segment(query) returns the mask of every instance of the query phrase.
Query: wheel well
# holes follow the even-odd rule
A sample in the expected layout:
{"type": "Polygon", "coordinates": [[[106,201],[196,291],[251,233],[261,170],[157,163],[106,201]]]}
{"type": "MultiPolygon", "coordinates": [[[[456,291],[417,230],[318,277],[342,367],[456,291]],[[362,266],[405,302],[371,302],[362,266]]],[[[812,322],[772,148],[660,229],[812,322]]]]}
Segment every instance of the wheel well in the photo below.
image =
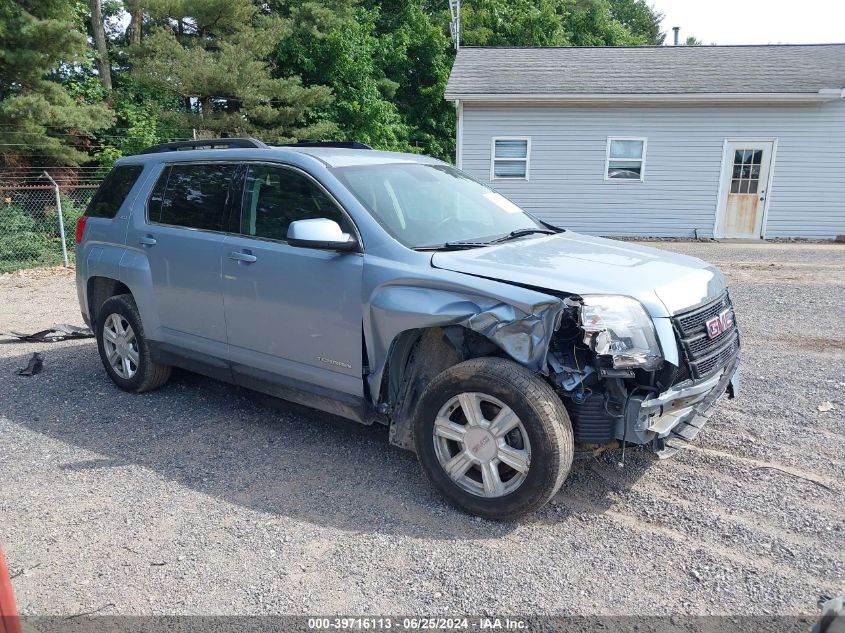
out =
{"type": "Polygon", "coordinates": [[[132,294],[130,290],[126,285],[119,281],[114,279],[103,277],[91,277],[87,283],[87,293],[89,312],[92,328],[95,328],[99,311],[105,301],[114,296],[124,294],[132,294]]]}
{"type": "Polygon", "coordinates": [[[465,360],[485,356],[506,356],[497,346],[480,334],[458,325],[410,330],[401,333],[395,338],[389,354],[387,367],[383,379],[381,391],[381,401],[389,403],[391,410],[391,442],[412,450],[411,422],[416,403],[426,385],[441,372],[465,360]]]}

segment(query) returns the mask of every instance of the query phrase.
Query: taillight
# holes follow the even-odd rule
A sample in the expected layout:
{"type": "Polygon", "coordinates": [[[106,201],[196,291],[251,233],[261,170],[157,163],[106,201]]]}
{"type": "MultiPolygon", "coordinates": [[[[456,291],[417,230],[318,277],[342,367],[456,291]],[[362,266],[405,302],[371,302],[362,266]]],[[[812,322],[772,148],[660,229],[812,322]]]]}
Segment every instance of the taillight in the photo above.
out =
{"type": "Polygon", "coordinates": [[[76,244],[81,243],[88,217],[83,215],[79,217],[76,224],[75,239],[76,244]]]}

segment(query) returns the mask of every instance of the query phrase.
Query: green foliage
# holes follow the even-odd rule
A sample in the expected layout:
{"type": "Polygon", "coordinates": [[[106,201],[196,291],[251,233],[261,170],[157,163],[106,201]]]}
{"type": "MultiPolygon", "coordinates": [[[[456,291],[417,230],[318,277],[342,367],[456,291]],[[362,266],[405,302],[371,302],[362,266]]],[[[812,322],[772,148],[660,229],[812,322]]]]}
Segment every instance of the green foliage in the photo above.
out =
{"type": "Polygon", "coordinates": [[[325,126],[311,125],[309,111],[326,106],[331,100],[330,90],[324,86],[303,86],[297,75],[275,76],[267,59],[278,41],[290,34],[290,21],[248,0],[151,0],[149,11],[160,24],[132,54],[134,71],[139,81],[172,92],[184,98],[183,126],[197,128],[205,135],[257,135],[270,142],[289,141],[328,131],[325,126]]]}
{"type": "Polygon", "coordinates": [[[635,36],[643,39],[642,44],[657,45],[662,45],[665,40],[666,34],[661,31],[661,23],[664,16],[650,7],[645,0],[610,0],[610,14],[635,36]]]}
{"type": "MultiPolygon", "coordinates": [[[[3,0],[0,10],[0,160],[7,165],[105,163],[157,143],[194,136],[251,135],[272,143],[308,139],[356,139],[384,149],[416,151],[451,160],[454,153],[455,106],[443,97],[454,54],[449,35],[446,1],[402,0],[102,0],[114,89],[104,90],[95,71],[96,52],[90,38],[89,7],[85,0],[3,0]],[[138,28],[127,29],[127,11],[138,28]]],[[[462,41],[464,45],[529,46],[637,45],[662,43],[661,16],[643,0],[463,0],[462,41]]]]}
{"type": "Polygon", "coordinates": [[[175,128],[168,123],[175,117],[167,115],[179,109],[180,99],[170,91],[142,84],[129,77],[123,77],[112,95],[112,105],[116,118],[114,126],[105,130],[100,138],[102,148],[94,155],[99,164],[108,165],[121,156],[135,154],[152,145],[185,137],[189,131],[183,128],[175,128]]]}
{"type": "Polygon", "coordinates": [[[378,64],[382,69],[391,91],[393,100],[408,129],[408,141],[412,149],[447,160],[454,158],[455,117],[454,105],[442,98],[453,59],[452,45],[444,30],[445,18],[442,14],[428,12],[425,0],[387,0],[377,4],[380,10],[376,28],[381,47],[378,64]]]}
{"type": "Polygon", "coordinates": [[[307,85],[327,85],[333,87],[334,99],[323,107],[315,108],[312,114],[324,123],[327,133],[337,129],[335,136],[342,140],[357,140],[383,148],[396,150],[407,149],[407,130],[396,106],[391,100],[396,86],[385,77],[377,62],[382,44],[374,34],[375,11],[360,8],[355,19],[344,22],[334,30],[320,37],[314,37],[313,27],[307,23],[296,26],[290,34],[279,43],[274,56],[277,67],[294,68],[307,85]]]}
{"type": "Polygon", "coordinates": [[[0,273],[7,272],[23,267],[38,264],[41,254],[45,249],[49,238],[38,230],[38,226],[35,220],[17,205],[0,203],[0,225],[3,229],[0,233],[0,273]]]}
{"type": "Polygon", "coordinates": [[[462,44],[474,46],[596,46],[631,45],[651,43],[647,27],[636,21],[644,19],[637,11],[649,10],[642,0],[604,0],[466,0],[462,9],[462,44]],[[637,28],[630,28],[623,22],[628,18],[637,28]]]}
{"type": "Polygon", "coordinates": [[[0,164],[13,165],[38,160],[42,163],[77,164],[86,160],[87,155],[73,147],[73,138],[63,134],[68,129],[83,135],[89,134],[108,125],[112,119],[108,109],[100,102],[91,103],[73,95],[60,81],[74,64],[86,64],[87,46],[85,37],[78,27],[76,3],[65,0],[5,0],[0,6],[0,132],[0,164]]]}

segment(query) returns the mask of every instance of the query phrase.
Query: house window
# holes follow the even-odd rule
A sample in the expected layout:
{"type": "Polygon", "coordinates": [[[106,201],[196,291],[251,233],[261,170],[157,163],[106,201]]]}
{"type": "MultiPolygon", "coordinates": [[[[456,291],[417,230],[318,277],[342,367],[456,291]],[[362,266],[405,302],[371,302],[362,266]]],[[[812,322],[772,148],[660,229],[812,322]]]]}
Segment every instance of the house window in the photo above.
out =
{"type": "Polygon", "coordinates": [[[643,138],[617,138],[610,137],[607,141],[605,179],[633,180],[640,181],[644,180],[644,170],[647,139],[643,138]]]}
{"type": "Polygon", "coordinates": [[[492,144],[491,180],[517,179],[528,180],[530,147],[530,138],[524,137],[494,138],[492,144]]]}

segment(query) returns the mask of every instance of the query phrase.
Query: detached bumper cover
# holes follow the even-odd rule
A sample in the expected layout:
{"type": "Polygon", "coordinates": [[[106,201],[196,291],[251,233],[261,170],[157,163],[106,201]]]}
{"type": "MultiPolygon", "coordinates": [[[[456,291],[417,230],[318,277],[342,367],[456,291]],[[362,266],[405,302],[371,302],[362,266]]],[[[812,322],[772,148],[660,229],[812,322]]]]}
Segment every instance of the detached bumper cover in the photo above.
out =
{"type": "Polygon", "coordinates": [[[653,437],[664,439],[677,438],[687,441],[693,441],[707,421],[711,409],[718,399],[726,392],[732,398],[739,394],[739,379],[738,368],[741,355],[737,353],[722,371],[703,381],[676,386],[657,396],[653,396],[640,401],[638,410],[628,412],[629,419],[635,416],[634,425],[638,438],[653,437]]]}

